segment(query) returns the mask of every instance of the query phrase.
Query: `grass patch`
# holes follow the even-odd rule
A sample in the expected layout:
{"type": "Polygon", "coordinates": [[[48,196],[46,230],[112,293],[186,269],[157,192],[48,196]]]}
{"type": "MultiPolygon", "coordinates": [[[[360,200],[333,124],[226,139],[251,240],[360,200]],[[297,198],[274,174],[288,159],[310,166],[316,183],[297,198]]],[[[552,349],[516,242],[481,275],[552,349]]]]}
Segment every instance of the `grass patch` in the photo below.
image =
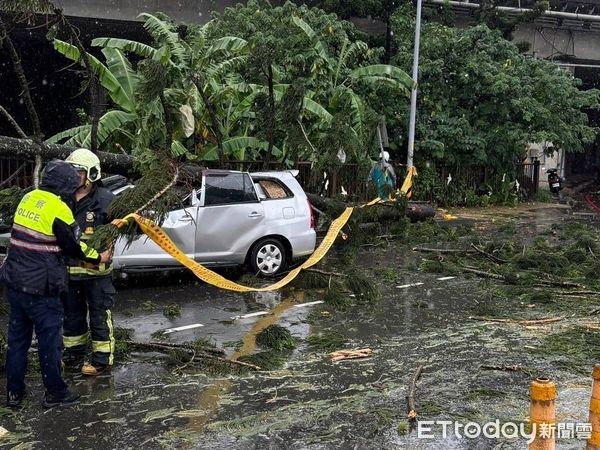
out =
{"type": "Polygon", "coordinates": [[[256,337],[256,344],[264,348],[266,348],[280,351],[285,350],[290,350],[296,348],[296,340],[287,329],[279,325],[274,324],[261,331],[256,337]]]}
{"type": "Polygon", "coordinates": [[[142,305],[143,310],[145,311],[152,312],[156,310],[157,308],[156,304],[151,301],[145,301],[142,305]]]}
{"type": "Polygon", "coordinates": [[[167,305],[163,310],[163,315],[169,319],[173,319],[181,316],[181,308],[179,304],[174,303],[167,305]]]}
{"type": "Polygon", "coordinates": [[[313,348],[317,350],[326,351],[333,351],[341,349],[344,347],[347,341],[345,337],[339,332],[335,331],[329,331],[321,333],[312,335],[307,338],[308,345],[313,348]]]}
{"type": "Polygon", "coordinates": [[[545,336],[542,340],[540,351],[544,354],[552,357],[559,358],[558,364],[565,369],[575,371],[579,373],[588,374],[590,371],[594,362],[600,360],[600,331],[592,330],[582,327],[574,327],[567,330],[545,336]]]}
{"type": "Polygon", "coordinates": [[[276,370],[282,368],[287,360],[287,355],[281,351],[270,350],[242,356],[237,360],[244,362],[257,365],[263,369],[268,371],[272,370],[276,370]]]}

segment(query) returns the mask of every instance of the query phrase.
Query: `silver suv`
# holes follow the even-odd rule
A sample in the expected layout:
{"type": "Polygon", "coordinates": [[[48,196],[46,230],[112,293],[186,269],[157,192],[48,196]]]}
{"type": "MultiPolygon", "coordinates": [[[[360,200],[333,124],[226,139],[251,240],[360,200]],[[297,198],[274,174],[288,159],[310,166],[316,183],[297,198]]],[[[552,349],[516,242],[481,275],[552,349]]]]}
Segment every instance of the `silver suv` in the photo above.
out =
{"type": "MultiPolygon", "coordinates": [[[[244,172],[216,170],[206,170],[203,174],[201,188],[190,193],[183,200],[186,207],[171,211],[161,226],[179,248],[197,262],[210,267],[246,265],[255,273],[265,276],[274,276],[284,271],[292,260],[310,255],[314,251],[316,240],[312,208],[302,188],[295,178],[297,171],[248,173],[244,172]]],[[[145,236],[141,236],[128,245],[123,238],[116,242],[113,262],[116,272],[143,272],[151,270],[180,266],[178,262],[145,236]]]]}

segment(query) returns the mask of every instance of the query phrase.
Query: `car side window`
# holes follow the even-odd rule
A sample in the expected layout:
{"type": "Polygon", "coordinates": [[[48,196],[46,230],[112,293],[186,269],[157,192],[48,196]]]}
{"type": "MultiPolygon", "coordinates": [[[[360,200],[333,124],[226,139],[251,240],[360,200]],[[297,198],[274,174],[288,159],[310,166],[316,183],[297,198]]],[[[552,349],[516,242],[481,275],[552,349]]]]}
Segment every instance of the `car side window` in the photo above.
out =
{"type": "Polygon", "coordinates": [[[210,173],[205,175],[205,206],[214,205],[257,202],[258,200],[253,183],[248,174],[242,173],[210,173]]]}

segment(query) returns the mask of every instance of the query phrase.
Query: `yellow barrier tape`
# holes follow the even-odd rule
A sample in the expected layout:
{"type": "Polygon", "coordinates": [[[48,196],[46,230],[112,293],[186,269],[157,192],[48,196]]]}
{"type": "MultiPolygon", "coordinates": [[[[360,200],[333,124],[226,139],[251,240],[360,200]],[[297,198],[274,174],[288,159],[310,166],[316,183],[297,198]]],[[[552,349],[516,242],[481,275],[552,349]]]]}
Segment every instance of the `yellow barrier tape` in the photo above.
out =
{"type": "Polygon", "coordinates": [[[401,194],[406,196],[409,200],[412,196],[412,191],[413,177],[417,176],[417,172],[416,167],[412,166],[408,168],[408,172],[406,177],[400,190],[401,194]]]}
{"type": "Polygon", "coordinates": [[[324,239],[315,251],[303,264],[289,272],[286,276],[274,284],[261,288],[255,288],[242,285],[229,280],[193,260],[180,250],[159,226],[150,220],[142,217],[137,214],[130,214],[123,219],[112,221],[117,226],[122,226],[130,219],[134,219],[144,233],[165,251],[183,265],[191,270],[198,278],[207,283],[217,287],[237,292],[261,292],[278,290],[294,280],[302,270],[315,265],[325,256],[333,244],[341,230],[350,218],[354,208],[348,206],[338,218],[333,221],[324,239]]]}
{"type": "MultiPolygon", "coordinates": [[[[122,219],[113,220],[113,224],[120,227],[126,224],[129,219],[134,219],[143,232],[160,247],[184,266],[191,270],[197,277],[208,284],[224,289],[237,292],[262,292],[278,290],[288,284],[297,277],[302,270],[314,266],[326,255],[352,214],[354,207],[347,207],[341,215],[332,222],[326,236],[314,252],[303,264],[289,272],[286,276],[277,282],[266,287],[256,288],[245,286],[231,281],[198,263],[182,252],[159,226],[152,221],[134,213],[129,215],[122,219]]],[[[410,198],[412,186],[412,179],[416,172],[416,168],[410,167],[400,192],[410,198]]],[[[384,201],[379,197],[360,207],[372,206],[384,201]]]]}

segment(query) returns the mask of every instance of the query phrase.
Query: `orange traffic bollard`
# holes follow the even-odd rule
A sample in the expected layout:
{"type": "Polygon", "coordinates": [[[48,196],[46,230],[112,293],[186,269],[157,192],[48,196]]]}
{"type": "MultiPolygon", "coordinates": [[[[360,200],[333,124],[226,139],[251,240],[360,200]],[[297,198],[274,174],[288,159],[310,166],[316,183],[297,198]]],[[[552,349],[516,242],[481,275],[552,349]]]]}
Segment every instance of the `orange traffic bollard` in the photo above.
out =
{"type": "Polygon", "coordinates": [[[555,410],[556,388],[555,383],[546,378],[538,378],[531,382],[530,393],[531,400],[530,413],[530,425],[535,428],[536,434],[534,440],[529,446],[530,450],[555,450],[555,410]]]}
{"type": "Polygon", "coordinates": [[[600,364],[595,364],[592,374],[593,379],[592,392],[589,411],[589,421],[592,426],[592,433],[587,445],[587,450],[600,450],[600,364]]]}

